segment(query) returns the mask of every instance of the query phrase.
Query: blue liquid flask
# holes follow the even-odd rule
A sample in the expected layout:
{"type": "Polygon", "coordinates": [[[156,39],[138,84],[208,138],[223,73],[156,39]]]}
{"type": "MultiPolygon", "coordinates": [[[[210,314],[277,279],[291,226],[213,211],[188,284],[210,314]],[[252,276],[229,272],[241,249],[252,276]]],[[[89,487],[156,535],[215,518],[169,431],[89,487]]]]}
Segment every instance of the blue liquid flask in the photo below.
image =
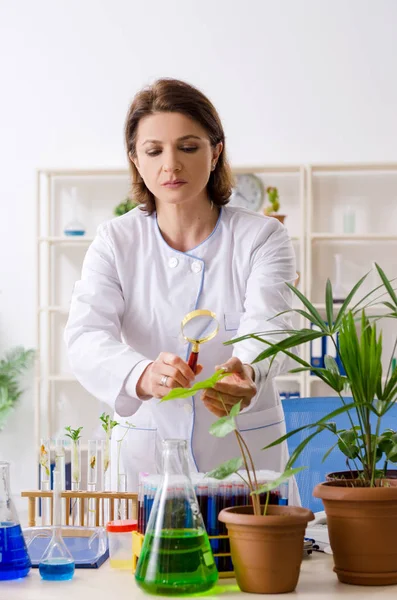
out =
{"type": "Polygon", "coordinates": [[[0,581],[5,580],[18,579],[24,577],[29,573],[31,566],[31,562],[29,557],[16,510],[11,499],[9,471],[9,463],[5,462],[0,462],[0,581]]]}
{"type": "Polygon", "coordinates": [[[42,579],[53,581],[63,581],[72,579],[75,571],[75,562],[66,545],[62,537],[61,516],[61,473],[56,470],[53,473],[54,482],[53,489],[53,531],[51,540],[39,564],[39,571],[42,579]]]}

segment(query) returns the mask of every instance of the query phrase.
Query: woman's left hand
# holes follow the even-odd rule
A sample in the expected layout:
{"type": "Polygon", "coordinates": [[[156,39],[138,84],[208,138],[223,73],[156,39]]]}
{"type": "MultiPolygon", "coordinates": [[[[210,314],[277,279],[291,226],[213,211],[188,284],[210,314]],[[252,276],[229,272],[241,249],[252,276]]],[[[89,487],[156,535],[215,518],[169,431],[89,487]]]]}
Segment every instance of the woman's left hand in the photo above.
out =
{"type": "Polygon", "coordinates": [[[257,391],[253,378],[254,373],[252,367],[242,363],[237,357],[233,357],[225,363],[216,367],[216,370],[222,369],[232,373],[218,382],[215,386],[204,391],[202,395],[202,399],[207,409],[214,414],[219,417],[225,416],[227,414],[219,397],[220,394],[228,412],[237,403],[241,400],[241,409],[246,408],[251,402],[257,391]]]}

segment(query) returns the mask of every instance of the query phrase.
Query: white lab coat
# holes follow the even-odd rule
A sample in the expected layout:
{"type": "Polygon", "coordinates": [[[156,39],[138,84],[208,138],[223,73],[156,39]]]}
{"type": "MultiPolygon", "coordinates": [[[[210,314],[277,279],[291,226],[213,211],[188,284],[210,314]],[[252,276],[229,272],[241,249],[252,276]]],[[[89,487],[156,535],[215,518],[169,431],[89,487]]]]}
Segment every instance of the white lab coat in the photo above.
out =
{"type": "MultiPolygon", "coordinates": [[[[220,439],[210,435],[207,430],[216,417],[205,408],[198,393],[194,398],[161,403],[155,398],[142,402],[136,397],[135,386],[144,369],[162,351],[174,353],[186,360],[189,349],[180,332],[181,319],[195,308],[206,308],[216,313],[220,324],[219,334],[201,347],[199,362],[204,366],[200,379],[206,378],[214,372],[214,367],[228,360],[233,355],[249,364],[266,346],[252,340],[225,347],[222,342],[246,333],[286,328],[291,326],[289,314],[268,322],[268,318],[290,307],[292,294],[284,282],[293,283],[296,277],[295,256],[287,231],[278,221],[244,209],[226,206],[221,211],[214,232],[197,247],[185,253],[172,249],[162,237],[155,214],[148,216],[138,208],[101,226],[85,257],[81,279],[75,285],[65,336],[72,370],[79,381],[90,393],[110,406],[120,424],[114,431],[113,440],[121,439],[128,421],[136,426],[127,433],[122,445],[122,458],[130,491],[137,489],[138,472],[156,472],[160,469],[161,441],[168,438],[188,439],[190,467],[203,472],[240,453],[233,435],[220,439]]],[[[285,433],[284,415],[273,377],[291,367],[291,361],[279,355],[268,376],[269,362],[258,363],[256,370],[258,391],[249,408],[237,418],[239,427],[249,446],[257,468],[282,471],[288,456],[286,443],[263,452],[261,448],[285,433]]],[[[297,495],[291,494],[290,501],[298,503],[297,495]]],[[[269,335],[270,340],[277,341],[281,337],[269,335]]]]}

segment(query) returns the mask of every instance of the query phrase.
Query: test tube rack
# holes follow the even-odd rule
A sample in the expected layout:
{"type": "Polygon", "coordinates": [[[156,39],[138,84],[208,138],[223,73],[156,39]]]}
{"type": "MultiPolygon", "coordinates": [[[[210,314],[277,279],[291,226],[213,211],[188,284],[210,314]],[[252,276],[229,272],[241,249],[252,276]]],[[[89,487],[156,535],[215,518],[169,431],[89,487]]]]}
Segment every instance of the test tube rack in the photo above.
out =
{"type": "MultiPolygon", "coordinates": [[[[144,538],[144,534],[140,533],[136,531],[132,531],[132,543],[133,565],[133,573],[135,572],[137,564],[143,544],[144,538]]],[[[234,578],[234,570],[221,571],[218,567],[219,578],[234,578]]],[[[210,536],[209,534],[208,538],[210,541],[215,540],[229,540],[228,535],[224,535],[210,536]]],[[[222,552],[212,552],[215,559],[218,557],[231,557],[231,552],[220,553],[222,552]]]]}
{"type": "MultiPolygon", "coordinates": [[[[65,502],[65,523],[61,524],[68,526],[70,523],[70,514],[75,503],[79,505],[80,526],[88,525],[88,506],[91,505],[90,500],[93,500],[95,516],[95,526],[104,526],[107,524],[101,522],[101,515],[106,514],[103,510],[104,502],[108,502],[109,510],[109,518],[106,520],[114,520],[115,516],[115,502],[121,500],[125,500],[126,508],[126,518],[131,519],[137,519],[137,493],[123,492],[85,491],[70,491],[68,490],[61,493],[62,502],[65,502]]],[[[28,498],[28,526],[32,527],[36,526],[37,504],[39,499],[50,498],[50,506],[51,526],[53,522],[53,491],[34,490],[36,491],[22,491],[20,496],[28,498]]]]}

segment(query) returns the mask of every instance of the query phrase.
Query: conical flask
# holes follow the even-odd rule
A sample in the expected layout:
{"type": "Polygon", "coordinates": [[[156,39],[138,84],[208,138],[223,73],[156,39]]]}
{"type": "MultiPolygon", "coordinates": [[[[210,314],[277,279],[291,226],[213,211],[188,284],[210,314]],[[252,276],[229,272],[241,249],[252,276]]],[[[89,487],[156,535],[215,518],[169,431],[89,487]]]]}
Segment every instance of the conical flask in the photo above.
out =
{"type": "Polygon", "coordinates": [[[163,445],[163,476],[156,493],[135,575],[138,586],[152,594],[168,595],[199,593],[209,589],[217,582],[218,574],[192,483],[189,476],[187,454],[187,445],[185,440],[164,440],[163,445]]]}
{"type": "Polygon", "coordinates": [[[61,473],[55,469],[53,475],[54,479],[53,492],[53,528],[52,537],[48,546],[39,564],[39,570],[41,577],[45,580],[49,580],[53,581],[60,580],[69,580],[73,578],[75,567],[75,562],[66,545],[62,537],[61,516],[61,473]]]}
{"type": "Polygon", "coordinates": [[[5,462],[0,462],[0,580],[18,579],[26,576],[31,568],[31,562],[29,557],[16,510],[11,499],[9,471],[9,463],[5,462]]]}

